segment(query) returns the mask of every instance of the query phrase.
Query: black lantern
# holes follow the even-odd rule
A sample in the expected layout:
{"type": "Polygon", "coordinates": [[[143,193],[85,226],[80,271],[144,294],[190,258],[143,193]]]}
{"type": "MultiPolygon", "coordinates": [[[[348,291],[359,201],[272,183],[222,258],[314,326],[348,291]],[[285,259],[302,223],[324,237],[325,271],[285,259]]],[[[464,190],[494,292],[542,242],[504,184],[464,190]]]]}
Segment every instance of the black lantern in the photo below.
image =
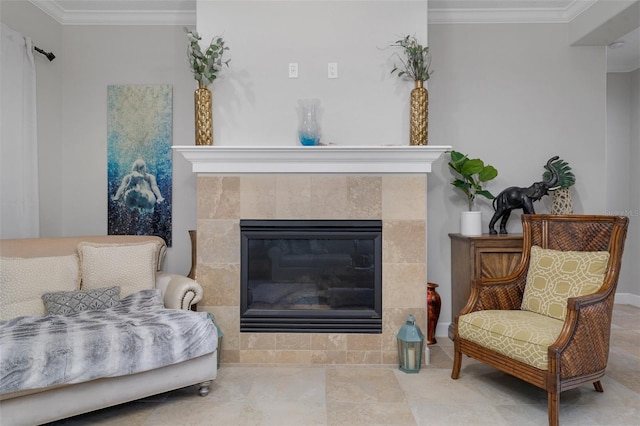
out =
{"type": "Polygon", "coordinates": [[[424,342],[424,335],[418,326],[415,325],[415,320],[413,316],[409,315],[405,324],[400,329],[397,335],[399,369],[407,373],[418,373],[421,366],[423,344],[424,342]]]}

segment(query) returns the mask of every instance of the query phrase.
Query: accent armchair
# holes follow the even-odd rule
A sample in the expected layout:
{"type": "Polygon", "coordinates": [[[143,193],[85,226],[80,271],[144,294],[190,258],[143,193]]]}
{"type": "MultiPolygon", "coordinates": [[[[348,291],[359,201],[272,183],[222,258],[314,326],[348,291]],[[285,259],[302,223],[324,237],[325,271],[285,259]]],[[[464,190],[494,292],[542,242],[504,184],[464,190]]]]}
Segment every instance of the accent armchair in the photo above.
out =
{"type": "Polygon", "coordinates": [[[604,392],[599,379],[604,376],[608,359],[612,312],[629,218],[616,216],[574,215],[523,215],[523,251],[520,264],[509,277],[474,281],[468,302],[454,321],[454,358],[452,378],[457,379],[460,373],[463,353],[547,391],[549,425],[559,425],[559,396],[561,392],[591,382],[597,392],[604,392]]]}

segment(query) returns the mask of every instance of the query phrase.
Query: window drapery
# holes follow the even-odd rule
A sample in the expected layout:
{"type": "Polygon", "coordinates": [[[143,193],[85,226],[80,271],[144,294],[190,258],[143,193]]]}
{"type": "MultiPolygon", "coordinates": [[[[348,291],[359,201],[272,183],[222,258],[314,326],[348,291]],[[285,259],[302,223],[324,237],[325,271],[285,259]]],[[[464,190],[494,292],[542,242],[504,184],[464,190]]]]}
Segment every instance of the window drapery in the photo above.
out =
{"type": "Polygon", "coordinates": [[[38,180],[37,127],[36,102],[36,72],[31,39],[26,37],[2,23],[1,29],[0,78],[0,163],[0,238],[18,238],[39,237],[39,203],[38,180]]]}

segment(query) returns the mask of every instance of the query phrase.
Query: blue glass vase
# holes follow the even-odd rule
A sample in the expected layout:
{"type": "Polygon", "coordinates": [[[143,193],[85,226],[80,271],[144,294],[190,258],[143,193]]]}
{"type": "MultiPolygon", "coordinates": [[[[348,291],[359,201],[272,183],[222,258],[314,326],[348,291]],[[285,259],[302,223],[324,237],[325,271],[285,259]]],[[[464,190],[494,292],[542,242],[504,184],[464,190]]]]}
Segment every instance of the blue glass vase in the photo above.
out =
{"type": "Polygon", "coordinates": [[[298,130],[298,136],[301,144],[305,146],[313,146],[318,145],[320,138],[320,127],[317,120],[318,100],[315,99],[299,100],[301,112],[300,119],[300,124],[298,130]]]}

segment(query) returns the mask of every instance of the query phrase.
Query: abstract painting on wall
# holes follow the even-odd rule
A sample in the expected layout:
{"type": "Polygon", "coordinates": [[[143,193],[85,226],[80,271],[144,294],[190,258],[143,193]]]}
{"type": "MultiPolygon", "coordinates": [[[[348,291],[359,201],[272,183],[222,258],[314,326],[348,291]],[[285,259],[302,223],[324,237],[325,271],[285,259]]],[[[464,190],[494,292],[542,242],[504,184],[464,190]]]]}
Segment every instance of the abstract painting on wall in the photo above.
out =
{"type": "Polygon", "coordinates": [[[107,90],[108,198],[108,235],[154,235],[162,237],[168,246],[171,246],[172,234],[172,151],[172,85],[110,85],[107,90]]]}

